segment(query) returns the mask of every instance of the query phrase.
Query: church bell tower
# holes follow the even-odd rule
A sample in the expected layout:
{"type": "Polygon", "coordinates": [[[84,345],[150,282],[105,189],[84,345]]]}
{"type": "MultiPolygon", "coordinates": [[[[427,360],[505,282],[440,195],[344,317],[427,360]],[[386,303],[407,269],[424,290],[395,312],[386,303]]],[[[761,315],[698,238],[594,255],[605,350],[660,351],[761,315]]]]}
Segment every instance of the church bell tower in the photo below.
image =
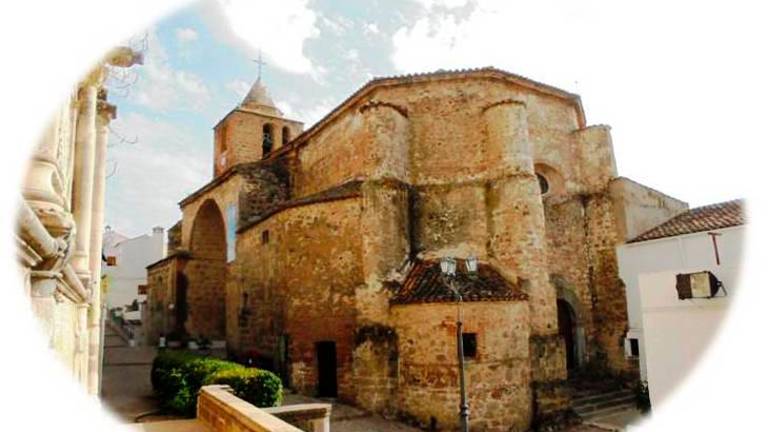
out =
{"type": "Polygon", "coordinates": [[[284,118],[282,113],[276,106],[259,76],[240,104],[226,115],[214,128],[214,178],[222,175],[235,165],[267,159],[279,149],[286,145],[303,131],[303,123],[284,118]]]}

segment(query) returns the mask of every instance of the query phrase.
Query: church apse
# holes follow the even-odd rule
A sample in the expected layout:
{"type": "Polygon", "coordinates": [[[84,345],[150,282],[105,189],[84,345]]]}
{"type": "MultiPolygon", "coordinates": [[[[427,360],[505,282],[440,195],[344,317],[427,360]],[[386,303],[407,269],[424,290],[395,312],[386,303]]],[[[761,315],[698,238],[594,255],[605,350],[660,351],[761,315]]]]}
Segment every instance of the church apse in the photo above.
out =
{"type": "Polygon", "coordinates": [[[466,329],[476,340],[476,357],[468,366],[473,427],[484,430],[522,430],[562,418],[568,411],[566,343],[558,327],[557,292],[549,274],[562,274],[583,306],[577,325],[585,335],[578,352],[583,362],[604,351],[614,372],[625,370],[618,340],[627,321],[612,248],[620,241],[617,216],[608,189],[616,174],[609,131],[605,126],[587,127],[578,96],[494,68],[485,69],[374,79],[304,133],[296,122],[283,119],[258,81],[240,105],[221,121],[228,164],[207,184],[182,201],[184,242],[192,257],[185,270],[189,278],[189,332],[224,331],[222,314],[227,313],[226,339],[231,355],[253,352],[275,367],[294,390],[305,394],[332,393],[363,408],[450,429],[455,426],[454,306],[451,299],[433,304],[427,301],[392,302],[416,271],[443,256],[462,258],[475,254],[487,275],[517,295],[467,300],[466,329]],[[223,209],[235,202],[238,216],[234,259],[227,264],[223,209]],[[195,295],[203,296],[214,320],[195,321],[195,295]]]}

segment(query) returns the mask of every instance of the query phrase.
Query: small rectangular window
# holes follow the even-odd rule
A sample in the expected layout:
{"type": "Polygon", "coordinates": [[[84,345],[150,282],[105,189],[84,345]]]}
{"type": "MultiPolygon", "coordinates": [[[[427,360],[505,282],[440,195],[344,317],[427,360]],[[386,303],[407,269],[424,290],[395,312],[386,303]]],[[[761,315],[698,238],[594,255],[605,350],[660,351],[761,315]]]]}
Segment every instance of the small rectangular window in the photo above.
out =
{"type": "Polygon", "coordinates": [[[269,242],[269,232],[268,230],[264,230],[261,234],[261,240],[262,244],[268,244],[269,242]]]}
{"type": "Polygon", "coordinates": [[[629,340],[630,342],[630,352],[631,356],[636,357],[640,356],[639,355],[639,340],[634,338],[633,338],[629,340]]]}
{"type": "Polygon", "coordinates": [[[116,256],[108,256],[107,259],[107,266],[116,266],[116,256]]]}
{"type": "Polygon", "coordinates": [[[475,358],[477,355],[477,333],[462,333],[462,340],[464,355],[465,358],[475,358]]]}

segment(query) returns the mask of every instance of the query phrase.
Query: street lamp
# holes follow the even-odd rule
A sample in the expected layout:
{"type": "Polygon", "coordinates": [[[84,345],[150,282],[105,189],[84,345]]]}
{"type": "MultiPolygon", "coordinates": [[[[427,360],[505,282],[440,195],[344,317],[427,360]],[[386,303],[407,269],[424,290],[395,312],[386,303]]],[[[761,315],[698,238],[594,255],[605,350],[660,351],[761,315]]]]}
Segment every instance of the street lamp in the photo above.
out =
{"type": "MultiPolygon", "coordinates": [[[[464,432],[469,432],[469,412],[466,394],[465,377],[464,355],[462,323],[462,294],[456,280],[456,260],[451,257],[443,257],[440,261],[441,271],[446,281],[448,286],[458,299],[457,307],[456,335],[457,339],[457,352],[459,367],[460,389],[460,402],[459,411],[461,430],[464,432]]],[[[476,256],[469,256],[465,261],[466,270],[468,274],[472,275],[476,274],[478,262],[476,256]]]]}

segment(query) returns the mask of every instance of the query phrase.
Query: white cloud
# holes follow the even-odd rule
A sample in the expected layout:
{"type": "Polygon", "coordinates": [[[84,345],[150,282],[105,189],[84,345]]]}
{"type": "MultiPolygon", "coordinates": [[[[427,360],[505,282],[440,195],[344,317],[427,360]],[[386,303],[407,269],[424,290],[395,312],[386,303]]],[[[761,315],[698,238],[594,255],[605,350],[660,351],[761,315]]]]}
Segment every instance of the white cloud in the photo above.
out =
{"type": "MultiPolygon", "coordinates": [[[[573,60],[578,49],[573,41],[590,33],[589,29],[579,29],[572,19],[567,19],[574,8],[556,0],[524,3],[499,0],[487,0],[475,4],[467,16],[459,17],[452,13],[435,11],[419,19],[411,26],[405,26],[396,31],[393,37],[394,52],[391,59],[399,71],[426,71],[445,68],[477,67],[491,65],[512,69],[519,73],[526,73],[521,67],[533,70],[540,68],[545,70],[566,60],[573,60]],[[563,36],[574,33],[573,38],[563,36]]],[[[454,7],[463,5],[467,2],[445,0],[420,0],[427,7],[439,6],[454,7]]]]}
{"type": "Polygon", "coordinates": [[[198,188],[210,179],[212,167],[209,137],[191,131],[183,125],[162,121],[135,112],[116,118],[112,128],[130,138],[137,137],[136,144],[120,143],[113,134],[110,138],[111,142],[108,157],[116,171],[107,180],[106,209],[106,223],[119,231],[129,235],[137,235],[148,232],[152,226],[159,225],[169,227],[181,216],[177,203],[185,196],[198,188]]]}
{"type": "Polygon", "coordinates": [[[198,39],[198,33],[194,29],[190,28],[177,28],[175,33],[178,41],[183,43],[188,42],[194,41],[198,39]]]}
{"type": "Polygon", "coordinates": [[[739,195],[739,173],[727,167],[739,167],[738,158],[745,152],[734,147],[753,141],[748,138],[734,140],[735,125],[745,123],[739,110],[727,108],[737,106],[735,91],[712,91],[714,83],[723,83],[723,77],[740,75],[749,71],[738,66],[753,55],[744,41],[754,39],[749,26],[735,27],[726,32],[712,31],[726,22],[739,22],[739,10],[707,4],[696,8],[696,20],[689,20],[691,9],[687,3],[651,1],[640,7],[627,7],[619,2],[592,0],[581,2],[546,0],[527,2],[512,2],[505,0],[486,0],[470,3],[459,13],[433,8],[448,2],[423,0],[422,4],[431,8],[430,13],[397,30],[393,36],[392,62],[399,72],[416,72],[469,67],[494,66],[581,94],[589,123],[607,123],[611,126],[619,173],[696,204],[732,198],[739,195]],[[686,176],[680,176],[680,162],[691,160],[693,154],[697,162],[686,164],[686,176]],[[721,175],[712,176],[713,167],[720,167],[721,175]],[[723,152],[722,142],[728,142],[729,148],[723,152]]]}
{"type": "Polygon", "coordinates": [[[359,52],[357,49],[351,48],[345,52],[344,57],[346,60],[353,61],[357,62],[359,59],[359,52]]]}
{"type": "Polygon", "coordinates": [[[243,99],[250,89],[252,85],[247,82],[242,80],[233,80],[226,84],[226,88],[230,90],[237,96],[243,99]]]}
{"type": "Polygon", "coordinates": [[[436,7],[451,8],[455,8],[465,6],[470,0],[414,0],[415,2],[420,4],[426,8],[429,9],[436,7]]]}
{"type": "Polygon", "coordinates": [[[283,100],[279,100],[275,102],[278,108],[283,112],[285,117],[288,118],[304,122],[305,131],[326,115],[339,104],[334,98],[327,98],[308,108],[296,108],[290,103],[283,100]]]}
{"type": "Polygon", "coordinates": [[[380,34],[380,30],[377,24],[375,23],[368,23],[364,25],[364,33],[367,35],[376,35],[380,34]]]}
{"type": "Polygon", "coordinates": [[[209,89],[199,76],[188,71],[173,68],[169,63],[167,53],[153,30],[148,35],[149,44],[145,57],[144,65],[136,71],[141,77],[132,87],[130,96],[135,102],[157,111],[184,110],[200,110],[204,108],[211,98],[209,89]]]}
{"type": "Polygon", "coordinates": [[[332,19],[324,15],[320,15],[320,22],[324,28],[328,29],[329,31],[338,36],[342,35],[354,27],[354,22],[350,19],[340,15],[334,16],[332,19]]]}
{"type": "Polygon", "coordinates": [[[313,64],[303,51],[304,41],[318,35],[319,31],[316,25],[317,14],[308,7],[308,0],[285,0],[267,3],[250,0],[217,0],[227,18],[234,33],[254,49],[261,49],[269,62],[275,66],[296,73],[307,73],[312,70],[313,64]]]}

